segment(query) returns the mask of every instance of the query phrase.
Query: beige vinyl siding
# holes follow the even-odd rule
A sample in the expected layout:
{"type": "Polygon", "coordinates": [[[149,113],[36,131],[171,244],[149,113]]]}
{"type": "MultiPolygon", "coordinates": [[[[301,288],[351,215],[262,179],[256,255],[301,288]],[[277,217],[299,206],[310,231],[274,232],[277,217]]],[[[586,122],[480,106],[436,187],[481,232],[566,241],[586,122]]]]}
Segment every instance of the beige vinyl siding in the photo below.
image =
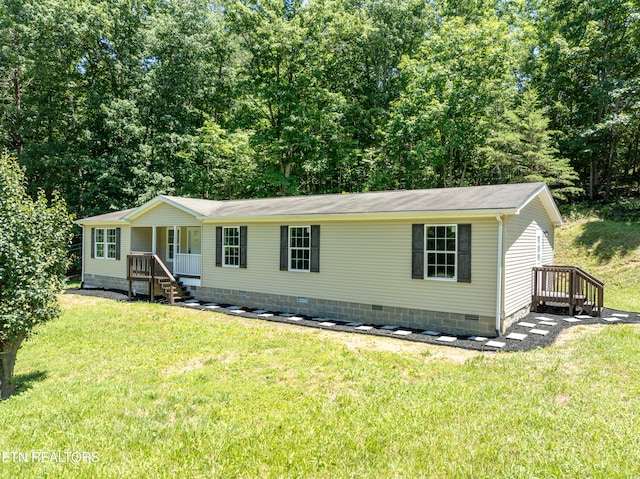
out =
{"type": "Polygon", "coordinates": [[[536,264],[536,232],[539,228],[548,232],[548,236],[543,233],[543,264],[553,264],[554,258],[554,227],[545,210],[540,199],[536,197],[519,214],[505,218],[505,315],[508,316],[531,303],[532,269],[536,264]]]}
{"type": "Polygon", "coordinates": [[[309,217],[290,222],[288,226],[304,226],[320,224],[320,273],[279,271],[280,223],[252,223],[248,225],[247,269],[215,267],[215,224],[205,224],[202,240],[203,266],[202,286],[369,304],[491,316],[495,314],[497,222],[492,219],[472,221],[472,283],[460,283],[449,281],[411,279],[411,223],[440,224],[470,223],[450,218],[434,220],[426,218],[416,221],[346,222],[337,221],[320,223],[309,217]]]}
{"type": "Polygon", "coordinates": [[[159,203],[158,205],[145,212],[131,221],[131,226],[135,227],[146,226],[165,226],[169,227],[178,226],[201,226],[201,221],[191,214],[165,203],[159,203]]]}
{"type": "Polygon", "coordinates": [[[90,226],[84,226],[83,231],[85,240],[83,253],[84,257],[85,273],[89,274],[113,277],[118,278],[127,278],[127,255],[130,250],[130,226],[118,226],[93,224],[90,226]],[[91,232],[92,228],[116,228],[121,227],[121,250],[120,260],[108,259],[91,258],[91,232]]]}
{"type": "MultiPolygon", "coordinates": [[[[133,228],[131,231],[131,252],[152,252],[152,227],[140,227],[138,228],[133,228]]],[[[127,254],[128,252],[123,251],[122,253],[127,254]]]]}

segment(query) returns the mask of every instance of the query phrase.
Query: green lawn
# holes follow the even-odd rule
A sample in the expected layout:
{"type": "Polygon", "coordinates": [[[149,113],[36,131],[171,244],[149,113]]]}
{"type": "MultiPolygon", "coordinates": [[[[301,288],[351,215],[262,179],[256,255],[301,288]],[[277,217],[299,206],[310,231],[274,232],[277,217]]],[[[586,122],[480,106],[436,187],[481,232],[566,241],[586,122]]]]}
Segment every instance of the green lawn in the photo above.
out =
{"type": "Polygon", "coordinates": [[[580,266],[588,272],[605,282],[605,306],[621,310],[640,311],[640,224],[636,221],[616,221],[590,216],[570,221],[557,231],[555,263],[580,266]]]}
{"type": "Polygon", "coordinates": [[[98,462],[19,462],[8,457],[0,463],[0,476],[8,478],[411,478],[418,477],[623,478],[640,476],[640,327],[612,325],[595,329],[573,328],[571,337],[550,348],[524,353],[482,354],[391,339],[323,331],[166,306],[63,295],[63,317],[42,326],[20,352],[17,366],[20,394],[0,403],[0,452],[60,451],[96,453],[98,462]]]}

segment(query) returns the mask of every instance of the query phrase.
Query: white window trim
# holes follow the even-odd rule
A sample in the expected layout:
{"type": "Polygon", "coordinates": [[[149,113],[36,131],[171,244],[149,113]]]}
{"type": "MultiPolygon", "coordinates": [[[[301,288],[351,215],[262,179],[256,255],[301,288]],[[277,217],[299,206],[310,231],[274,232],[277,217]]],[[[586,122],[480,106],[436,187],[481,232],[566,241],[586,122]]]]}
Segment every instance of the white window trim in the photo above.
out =
{"type": "Polygon", "coordinates": [[[230,268],[240,268],[240,247],[241,249],[240,240],[240,226],[223,226],[222,231],[222,266],[230,268]],[[232,229],[237,230],[238,236],[238,246],[237,244],[238,252],[238,265],[231,264],[227,264],[226,250],[227,247],[237,247],[235,246],[225,245],[225,230],[232,229]]]}
{"type": "Polygon", "coordinates": [[[174,242],[173,244],[169,242],[169,238],[170,232],[172,232],[175,230],[171,227],[167,227],[166,230],[167,231],[166,236],[166,249],[165,256],[167,262],[175,262],[175,256],[180,253],[180,228],[178,228],[174,231],[177,231],[177,247],[174,251],[174,256],[172,259],[170,256],[170,249],[171,245],[176,246],[176,239],[174,236],[174,242]]]}
{"type": "MultiPolygon", "coordinates": [[[[425,224],[424,227],[424,278],[425,280],[434,281],[457,282],[458,260],[458,224],[425,224]],[[455,227],[455,248],[453,252],[454,256],[455,265],[454,266],[454,275],[452,278],[434,277],[428,277],[428,253],[433,253],[438,254],[437,250],[427,250],[427,227],[455,227]]],[[[452,252],[448,251],[443,254],[451,254],[452,252]]]]}
{"type": "Polygon", "coordinates": [[[288,229],[288,239],[287,237],[288,245],[288,270],[294,272],[306,273],[311,271],[311,225],[296,225],[292,226],[290,225],[288,229]],[[304,228],[308,230],[309,240],[309,247],[295,247],[296,250],[303,250],[307,249],[309,252],[309,268],[305,269],[296,269],[291,267],[292,252],[291,241],[291,235],[294,228],[304,228]]]}
{"type": "Polygon", "coordinates": [[[108,257],[108,245],[113,244],[117,249],[117,228],[108,228],[104,227],[102,228],[95,228],[95,237],[93,246],[94,250],[94,259],[102,259],[115,261],[117,257],[117,250],[114,257],[108,257]],[[116,241],[114,242],[108,242],[107,239],[108,235],[107,230],[113,230],[116,241]],[[97,245],[102,243],[103,247],[103,255],[98,257],[98,250],[97,245]],[[98,231],[103,231],[103,242],[98,242],[98,231]]]}

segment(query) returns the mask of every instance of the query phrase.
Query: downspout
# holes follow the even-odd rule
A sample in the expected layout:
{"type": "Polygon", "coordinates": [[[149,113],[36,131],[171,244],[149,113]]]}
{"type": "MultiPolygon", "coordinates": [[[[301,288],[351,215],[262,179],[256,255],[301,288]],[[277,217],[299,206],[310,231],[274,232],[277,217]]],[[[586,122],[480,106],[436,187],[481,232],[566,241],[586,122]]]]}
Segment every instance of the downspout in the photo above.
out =
{"type": "Polygon", "coordinates": [[[503,223],[501,214],[497,212],[496,219],[498,222],[498,248],[497,271],[496,305],[496,331],[498,337],[501,332],[502,288],[503,262],[503,223]]]}
{"type": "Polygon", "coordinates": [[[82,241],[81,262],[81,289],[84,288],[85,280],[85,255],[86,257],[85,251],[86,253],[85,246],[85,227],[86,226],[82,225],[82,241]]]}

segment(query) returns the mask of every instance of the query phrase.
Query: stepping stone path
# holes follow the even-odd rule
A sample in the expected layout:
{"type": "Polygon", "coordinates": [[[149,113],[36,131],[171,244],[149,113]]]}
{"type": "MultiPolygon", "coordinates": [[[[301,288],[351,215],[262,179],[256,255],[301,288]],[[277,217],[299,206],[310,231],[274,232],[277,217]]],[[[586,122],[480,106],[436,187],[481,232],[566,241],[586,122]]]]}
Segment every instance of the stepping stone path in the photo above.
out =
{"type": "Polygon", "coordinates": [[[394,334],[402,336],[406,336],[412,334],[412,331],[406,330],[397,330],[392,333],[394,334]]]}
{"type": "Polygon", "coordinates": [[[242,309],[236,309],[228,311],[230,312],[228,313],[232,314],[239,314],[246,313],[246,311],[242,309]]]}
{"type": "Polygon", "coordinates": [[[264,318],[272,317],[275,315],[271,313],[260,313],[262,314],[258,314],[258,316],[264,318]]]}
{"type": "Polygon", "coordinates": [[[426,330],[428,331],[424,331],[420,334],[426,335],[433,336],[440,336],[442,333],[436,331],[426,330]]]}
{"type": "Polygon", "coordinates": [[[373,326],[363,325],[362,325],[355,328],[357,330],[367,331],[373,329],[373,326]]]}
{"type": "Polygon", "coordinates": [[[629,316],[628,314],[618,313],[612,313],[612,315],[610,316],[621,318],[628,318],[629,316]]]}
{"type": "Polygon", "coordinates": [[[533,334],[544,336],[548,334],[550,332],[547,330],[536,329],[532,329],[531,328],[530,333],[533,334]]]}
{"type": "Polygon", "coordinates": [[[472,341],[483,342],[488,340],[488,338],[487,337],[477,336],[472,336],[468,338],[468,339],[472,341]]]}
{"type": "Polygon", "coordinates": [[[337,324],[332,322],[326,321],[324,322],[317,323],[321,326],[334,326],[337,324]]]}
{"type": "Polygon", "coordinates": [[[296,315],[292,313],[291,313],[284,313],[279,315],[282,317],[291,317],[296,315]]]}
{"type": "Polygon", "coordinates": [[[616,317],[610,317],[606,318],[601,318],[605,321],[610,322],[617,322],[622,320],[622,318],[616,317]]]}
{"type": "Polygon", "coordinates": [[[562,318],[562,320],[566,322],[573,323],[581,322],[582,320],[577,318],[571,317],[567,318],[562,318]]]}
{"type": "Polygon", "coordinates": [[[511,333],[504,338],[509,339],[518,340],[520,341],[524,340],[527,336],[527,334],[515,333],[511,333]]]}
{"type": "Polygon", "coordinates": [[[231,306],[228,306],[226,309],[233,311],[234,310],[240,310],[243,308],[240,306],[235,305],[231,306]]]}
{"type": "Polygon", "coordinates": [[[589,319],[592,317],[589,315],[576,315],[575,318],[580,319],[589,319]]]}
{"type": "Polygon", "coordinates": [[[441,336],[437,338],[436,337],[436,341],[446,342],[451,343],[457,340],[457,337],[449,336],[441,336]]]}
{"type": "Polygon", "coordinates": [[[289,320],[294,321],[299,321],[303,320],[303,318],[298,316],[292,316],[288,317],[289,320]]]}
{"type": "Polygon", "coordinates": [[[497,348],[501,348],[505,346],[506,344],[506,343],[498,341],[492,340],[484,344],[487,346],[497,348]]]}
{"type": "Polygon", "coordinates": [[[536,325],[533,323],[525,322],[521,322],[516,324],[519,326],[530,328],[534,328],[536,325]]]}
{"type": "Polygon", "coordinates": [[[267,312],[266,310],[259,309],[257,310],[252,311],[252,313],[260,315],[261,314],[263,314],[267,312]]]}
{"type": "Polygon", "coordinates": [[[557,322],[549,321],[541,321],[540,320],[539,325],[552,326],[556,326],[557,324],[557,322]]]}

